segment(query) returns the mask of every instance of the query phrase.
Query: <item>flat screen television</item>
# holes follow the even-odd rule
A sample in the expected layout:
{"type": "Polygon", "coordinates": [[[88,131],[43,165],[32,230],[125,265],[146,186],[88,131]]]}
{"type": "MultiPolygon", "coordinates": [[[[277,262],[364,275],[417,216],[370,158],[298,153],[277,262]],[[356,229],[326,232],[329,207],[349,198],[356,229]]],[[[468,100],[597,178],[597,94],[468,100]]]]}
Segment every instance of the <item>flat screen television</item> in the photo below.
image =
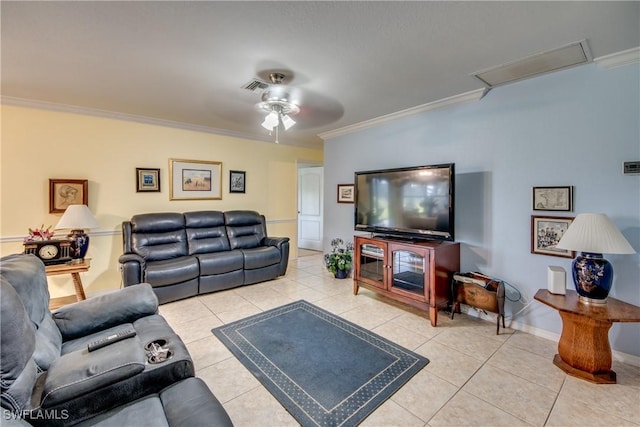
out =
{"type": "Polygon", "coordinates": [[[455,163],[432,165],[359,172],[355,172],[355,231],[367,231],[383,235],[421,239],[454,240],[455,163]]]}

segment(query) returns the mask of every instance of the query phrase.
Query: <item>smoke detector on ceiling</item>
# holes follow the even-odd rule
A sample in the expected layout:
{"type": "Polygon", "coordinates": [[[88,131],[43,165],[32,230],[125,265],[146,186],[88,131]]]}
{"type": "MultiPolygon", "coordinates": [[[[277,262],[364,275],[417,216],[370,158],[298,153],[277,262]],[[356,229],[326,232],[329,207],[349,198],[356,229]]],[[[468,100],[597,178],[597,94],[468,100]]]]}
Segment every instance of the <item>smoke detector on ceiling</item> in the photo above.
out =
{"type": "Polygon", "coordinates": [[[482,81],[487,87],[492,88],[547,73],[564,69],[575,66],[592,62],[592,57],[586,40],[583,40],[552,50],[523,58],[519,60],[481,71],[471,74],[475,77],[482,81]]]}

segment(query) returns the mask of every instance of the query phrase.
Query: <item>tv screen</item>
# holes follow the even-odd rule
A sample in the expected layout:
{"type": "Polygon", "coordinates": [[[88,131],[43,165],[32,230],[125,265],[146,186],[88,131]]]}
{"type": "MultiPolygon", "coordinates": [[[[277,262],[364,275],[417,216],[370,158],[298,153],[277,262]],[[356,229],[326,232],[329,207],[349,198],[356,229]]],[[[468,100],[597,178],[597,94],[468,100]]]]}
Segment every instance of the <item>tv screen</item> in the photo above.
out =
{"type": "Polygon", "coordinates": [[[406,236],[412,238],[454,240],[454,201],[455,175],[454,164],[445,164],[360,172],[355,172],[355,231],[368,231],[388,235],[406,236]]]}

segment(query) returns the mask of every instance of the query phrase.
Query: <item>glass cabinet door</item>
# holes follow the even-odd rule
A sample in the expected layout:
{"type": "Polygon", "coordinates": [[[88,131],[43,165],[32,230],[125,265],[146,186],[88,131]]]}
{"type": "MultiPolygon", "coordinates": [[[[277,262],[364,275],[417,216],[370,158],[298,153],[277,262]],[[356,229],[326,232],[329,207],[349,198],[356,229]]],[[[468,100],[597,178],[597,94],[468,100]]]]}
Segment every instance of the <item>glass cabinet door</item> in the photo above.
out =
{"type": "Polygon", "coordinates": [[[365,242],[359,243],[359,249],[356,251],[359,255],[359,261],[360,269],[358,279],[379,287],[384,287],[384,277],[386,272],[385,265],[385,246],[365,242]]]}
{"type": "Polygon", "coordinates": [[[406,292],[424,297],[425,295],[425,282],[426,260],[423,253],[416,252],[406,248],[392,247],[390,250],[392,258],[392,276],[391,289],[402,293],[406,292]]]}

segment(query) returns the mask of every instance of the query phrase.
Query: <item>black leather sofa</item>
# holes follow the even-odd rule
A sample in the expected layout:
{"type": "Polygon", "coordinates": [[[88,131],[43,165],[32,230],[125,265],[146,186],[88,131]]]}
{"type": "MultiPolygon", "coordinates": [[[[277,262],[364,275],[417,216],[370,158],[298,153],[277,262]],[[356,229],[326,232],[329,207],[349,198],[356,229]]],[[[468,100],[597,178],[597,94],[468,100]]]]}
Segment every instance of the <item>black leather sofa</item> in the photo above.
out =
{"type": "Polygon", "coordinates": [[[229,211],[202,211],[182,213],[152,213],[136,215],[122,224],[124,254],[119,258],[124,287],[146,282],[151,284],[161,304],[193,296],[273,279],[286,273],[289,255],[289,237],[268,237],[265,217],[257,212],[245,210],[229,211]]]}
{"type": "Polygon", "coordinates": [[[145,284],[108,293],[66,306],[52,313],[49,309],[49,295],[44,265],[35,255],[18,254],[0,258],[0,372],[0,405],[3,409],[0,424],[24,424],[49,426],[84,425],[170,425],[232,425],[226,411],[202,381],[194,376],[193,362],[183,342],[157,312],[158,301],[150,286],[145,284]],[[89,352],[88,344],[97,339],[113,335],[123,329],[134,329],[135,335],[89,352]],[[157,349],[151,349],[150,343],[160,344],[169,358],[158,357],[157,349]]]}

